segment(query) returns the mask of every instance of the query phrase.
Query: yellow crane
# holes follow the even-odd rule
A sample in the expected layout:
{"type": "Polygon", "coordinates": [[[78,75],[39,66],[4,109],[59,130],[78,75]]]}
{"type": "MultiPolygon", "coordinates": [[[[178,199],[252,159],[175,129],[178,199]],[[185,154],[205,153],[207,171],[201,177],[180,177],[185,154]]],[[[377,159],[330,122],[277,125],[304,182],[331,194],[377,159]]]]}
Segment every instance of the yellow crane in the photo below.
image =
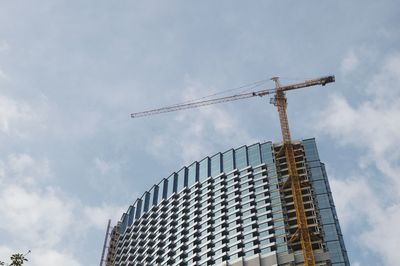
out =
{"type": "Polygon", "coordinates": [[[285,183],[280,186],[290,187],[292,195],[296,214],[297,226],[297,232],[289,239],[289,243],[299,238],[304,259],[304,266],[315,266],[315,259],[312,247],[311,236],[310,232],[308,228],[307,219],[304,207],[303,198],[301,188],[301,181],[296,166],[293,145],[291,139],[287,114],[287,101],[285,92],[291,90],[320,85],[324,86],[335,81],[335,76],[325,76],[320,78],[304,81],[304,82],[281,86],[278,76],[271,78],[275,83],[275,89],[267,89],[251,92],[241,93],[229,96],[205,100],[201,100],[154,109],[142,112],[132,113],[130,117],[134,118],[187,109],[248,98],[257,96],[261,97],[272,94],[275,95],[272,102],[277,108],[279,116],[282,138],[282,151],[284,151],[286,160],[288,167],[288,178],[285,183]]]}

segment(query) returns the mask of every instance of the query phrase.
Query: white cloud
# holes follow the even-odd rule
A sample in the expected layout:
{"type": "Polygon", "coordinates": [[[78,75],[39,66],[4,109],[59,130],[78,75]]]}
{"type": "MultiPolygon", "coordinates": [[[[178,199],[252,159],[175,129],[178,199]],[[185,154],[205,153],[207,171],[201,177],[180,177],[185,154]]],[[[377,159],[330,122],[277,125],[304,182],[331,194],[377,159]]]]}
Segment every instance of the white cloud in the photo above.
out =
{"type": "Polygon", "coordinates": [[[100,171],[101,174],[104,175],[112,173],[118,173],[118,172],[120,169],[120,165],[118,162],[108,161],[98,157],[97,157],[93,160],[94,162],[95,168],[100,171]]]}
{"type": "Polygon", "coordinates": [[[10,127],[9,124],[11,119],[17,119],[21,117],[26,117],[30,114],[29,110],[30,108],[25,105],[19,106],[18,107],[17,103],[3,96],[0,96],[0,119],[1,124],[0,125],[0,129],[4,132],[8,132],[10,127]]]}
{"type": "Polygon", "coordinates": [[[344,230],[347,230],[349,226],[362,220],[369,218],[369,213],[375,213],[379,208],[376,200],[371,200],[374,199],[374,194],[370,187],[362,176],[353,177],[345,179],[339,179],[331,175],[330,176],[330,183],[334,198],[337,209],[340,210],[340,222],[344,230]],[[366,202],[368,202],[368,208],[359,208],[366,202]]]}
{"type": "Polygon", "coordinates": [[[354,71],[358,66],[359,64],[359,59],[354,50],[353,49],[349,51],[348,52],[342,61],[340,67],[342,72],[347,73],[354,71]]]}
{"type": "Polygon", "coordinates": [[[33,128],[39,124],[40,120],[38,115],[33,109],[30,105],[24,102],[17,102],[10,98],[0,95],[0,131],[9,134],[15,134],[21,137],[28,135],[29,130],[26,127],[33,128]]]}
{"type": "Polygon", "coordinates": [[[371,212],[369,219],[372,223],[370,230],[364,232],[360,237],[361,243],[370,249],[370,250],[380,254],[385,262],[385,265],[397,265],[400,260],[400,255],[398,251],[398,247],[400,246],[400,231],[398,228],[398,224],[400,220],[400,204],[396,203],[386,208],[382,208],[375,213],[371,212]]]}
{"type": "Polygon", "coordinates": [[[361,231],[361,235],[355,236],[348,231],[346,239],[355,238],[354,242],[364,250],[377,253],[386,265],[396,265],[400,259],[400,255],[395,248],[399,246],[400,233],[397,224],[400,219],[400,181],[399,177],[400,167],[400,152],[397,147],[400,142],[400,93],[397,86],[400,81],[400,53],[394,53],[385,57],[379,69],[374,72],[366,82],[367,86],[364,92],[365,98],[354,107],[342,95],[336,95],[331,98],[327,108],[322,112],[318,122],[319,130],[331,136],[340,143],[359,148],[363,151],[364,156],[354,159],[359,161],[354,164],[356,174],[339,176],[331,179],[333,193],[343,228],[347,229],[356,226],[361,231]]]}
{"type": "Polygon", "coordinates": [[[358,47],[353,47],[347,50],[346,54],[343,57],[340,63],[340,71],[344,76],[356,74],[360,72],[366,71],[370,71],[376,63],[381,61],[381,54],[377,51],[366,45],[362,45],[358,47]]]}
{"type": "Polygon", "coordinates": [[[22,187],[10,185],[1,190],[0,199],[2,203],[0,209],[2,222],[0,228],[13,235],[22,242],[35,243],[40,246],[52,246],[58,243],[63,237],[67,228],[71,225],[72,218],[72,207],[69,203],[64,201],[56,196],[56,192],[51,189],[35,192],[31,192],[22,187]]]}
{"type": "Polygon", "coordinates": [[[397,251],[397,248],[400,244],[400,231],[397,226],[400,219],[400,205],[397,200],[389,205],[385,203],[381,196],[375,191],[373,186],[367,183],[369,179],[377,177],[373,176],[367,178],[364,176],[358,176],[345,179],[330,178],[330,182],[339,216],[342,227],[348,233],[344,235],[347,240],[353,239],[360,246],[373,252],[378,253],[386,265],[396,265],[400,259],[400,255],[397,251]],[[349,227],[356,226],[362,231],[360,235],[351,234],[349,227]]]}
{"type": "Polygon", "coordinates": [[[387,56],[382,65],[381,69],[374,74],[369,81],[365,92],[371,97],[354,107],[342,96],[338,95],[332,96],[329,105],[321,114],[322,119],[319,123],[319,129],[325,132],[327,132],[341,142],[367,148],[369,152],[363,159],[363,164],[371,163],[375,164],[387,176],[400,187],[400,181],[398,178],[400,153],[395,144],[400,142],[400,104],[400,90],[396,87],[400,82],[400,54],[396,53],[387,56]]]}
{"type": "Polygon", "coordinates": [[[374,101],[380,104],[387,105],[388,103],[393,104],[397,103],[392,101],[398,101],[400,97],[400,89],[398,89],[398,85],[400,81],[400,52],[398,52],[386,57],[380,70],[372,76],[372,78],[367,87],[367,91],[373,98],[374,96],[374,101]]]}
{"type": "Polygon", "coordinates": [[[102,204],[104,205],[98,206],[86,206],[83,208],[83,212],[86,218],[89,222],[92,225],[96,227],[100,230],[104,230],[106,222],[110,219],[115,222],[116,221],[118,221],[121,216],[126,210],[126,206],[123,207],[113,206],[102,204]]]}
{"type": "Polygon", "coordinates": [[[86,205],[79,200],[64,193],[59,188],[41,184],[39,181],[42,175],[47,175],[51,170],[47,160],[38,160],[27,154],[10,154],[7,160],[0,161],[1,186],[0,191],[0,234],[7,237],[1,241],[4,246],[0,246],[0,258],[4,260],[12,253],[23,252],[29,249],[33,251],[29,256],[29,262],[31,266],[54,265],[81,265],[74,256],[76,243],[82,241],[90,230],[98,230],[100,234],[104,234],[105,224],[109,218],[116,220],[123,211],[121,207],[102,204],[98,206],[86,205]],[[7,243],[6,247],[3,243],[7,243]]]}
{"type": "Polygon", "coordinates": [[[10,154],[8,157],[7,163],[2,165],[3,176],[5,177],[6,175],[14,177],[14,182],[20,182],[30,184],[40,181],[48,179],[50,176],[50,171],[49,162],[47,159],[41,160],[34,160],[30,155],[23,153],[19,154],[10,154]]]}

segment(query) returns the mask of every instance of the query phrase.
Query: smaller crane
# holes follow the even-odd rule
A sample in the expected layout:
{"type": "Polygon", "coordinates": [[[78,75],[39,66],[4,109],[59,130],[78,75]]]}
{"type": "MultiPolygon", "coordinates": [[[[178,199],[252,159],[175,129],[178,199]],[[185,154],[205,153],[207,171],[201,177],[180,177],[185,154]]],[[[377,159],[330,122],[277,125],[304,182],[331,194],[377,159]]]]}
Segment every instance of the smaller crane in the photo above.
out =
{"type": "Polygon", "coordinates": [[[296,166],[294,151],[289,126],[286,109],[287,109],[287,101],[285,93],[286,91],[319,85],[325,86],[327,83],[331,83],[335,81],[335,76],[327,76],[310,80],[299,83],[283,86],[282,87],[277,76],[270,79],[275,82],[275,89],[266,89],[253,92],[242,93],[229,96],[205,100],[193,101],[188,103],[178,104],[166,107],[131,114],[132,118],[148,116],[163,113],[193,108],[220,103],[233,101],[257,96],[262,97],[271,94],[275,94],[271,102],[277,107],[279,116],[283,143],[282,148],[285,154],[286,162],[288,166],[288,178],[286,182],[280,186],[290,187],[295,208],[297,223],[297,229],[295,234],[290,238],[289,243],[295,239],[299,239],[301,244],[305,266],[315,266],[315,259],[312,247],[311,236],[310,232],[308,228],[307,219],[304,207],[302,191],[301,190],[301,181],[296,166]]]}
{"type": "Polygon", "coordinates": [[[103,246],[102,253],[99,266],[103,266],[105,261],[105,255],[107,247],[108,240],[109,234],[110,236],[109,230],[110,232],[111,220],[110,218],[108,221],[105,237],[103,246]]]}

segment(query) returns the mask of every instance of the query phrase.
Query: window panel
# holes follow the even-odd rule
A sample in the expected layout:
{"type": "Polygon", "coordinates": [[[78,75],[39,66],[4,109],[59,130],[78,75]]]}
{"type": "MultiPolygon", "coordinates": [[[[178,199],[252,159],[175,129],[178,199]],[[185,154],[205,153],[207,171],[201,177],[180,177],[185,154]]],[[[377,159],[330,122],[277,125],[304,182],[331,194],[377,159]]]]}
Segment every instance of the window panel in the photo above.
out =
{"type": "Polygon", "coordinates": [[[204,159],[199,163],[199,181],[201,181],[205,179],[210,176],[210,170],[209,172],[210,167],[209,162],[210,161],[208,157],[204,159]]]}
{"type": "Polygon", "coordinates": [[[245,167],[248,165],[247,158],[247,148],[248,147],[244,146],[240,148],[235,150],[235,156],[236,168],[240,169],[245,167]]]}
{"type": "Polygon", "coordinates": [[[234,167],[234,163],[233,156],[234,158],[233,150],[229,150],[223,154],[223,171],[225,172],[229,172],[233,170],[235,166],[234,167]]]}
{"type": "Polygon", "coordinates": [[[249,164],[254,166],[257,165],[261,164],[261,160],[260,145],[258,144],[257,144],[250,146],[248,149],[248,156],[249,164]]]}
{"type": "Polygon", "coordinates": [[[219,153],[215,155],[211,158],[211,176],[215,176],[221,173],[221,154],[219,153]]]}
{"type": "Polygon", "coordinates": [[[189,187],[199,180],[199,164],[196,162],[194,163],[188,167],[188,185],[189,187]]]}
{"type": "Polygon", "coordinates": [[[188,183],[187,168],[185,167],[178,172],[176,176],[177,186],[177,192],[179,192],[183,190],[184,188],[188,186],[188,183]]]}
{"type": "Polygon", "coordinates": [[[271,164],[273,163],[272,152],[271,147],[271,143],[267,142],[269,143],[263,143],[261,146],[261,154],[262,160],[264,163],[271,164]]]}

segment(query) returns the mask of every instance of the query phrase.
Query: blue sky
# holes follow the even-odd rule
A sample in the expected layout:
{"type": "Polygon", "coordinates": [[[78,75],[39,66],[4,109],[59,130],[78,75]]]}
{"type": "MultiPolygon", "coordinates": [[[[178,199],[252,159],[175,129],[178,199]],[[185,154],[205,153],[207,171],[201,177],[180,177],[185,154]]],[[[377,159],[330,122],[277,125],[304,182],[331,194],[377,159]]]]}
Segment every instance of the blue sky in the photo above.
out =
{"type": "MultiPolygon", "coordinates": [[[[400,231],[397,226],[400,219],[400,153],[397,146],[400,141],[400,41],[399,5],[398,1],[246,1],[56,1],[0,1],[0,258],[30,249],[29,265],[98,265],[107,221],[111,217],[115,223],[136,197],[164,177],[193,161],[229,148],[266,140],[280,141],[280,133],[276,111],[267,98],[255,99],[140,119],[130,119],[130,113],[207,95],[278,75],[283,84],[335,73],[337,82],[330,86],[306,89],[288,94],[290,123],[293,137],[298,139],[316,137],[322,161],[326,163],[335,201],[352,265],[394,265],[399,261],[400,231]]],[[[265,84],[265,88],[273,88],[273,82],[265,84]]]]}

